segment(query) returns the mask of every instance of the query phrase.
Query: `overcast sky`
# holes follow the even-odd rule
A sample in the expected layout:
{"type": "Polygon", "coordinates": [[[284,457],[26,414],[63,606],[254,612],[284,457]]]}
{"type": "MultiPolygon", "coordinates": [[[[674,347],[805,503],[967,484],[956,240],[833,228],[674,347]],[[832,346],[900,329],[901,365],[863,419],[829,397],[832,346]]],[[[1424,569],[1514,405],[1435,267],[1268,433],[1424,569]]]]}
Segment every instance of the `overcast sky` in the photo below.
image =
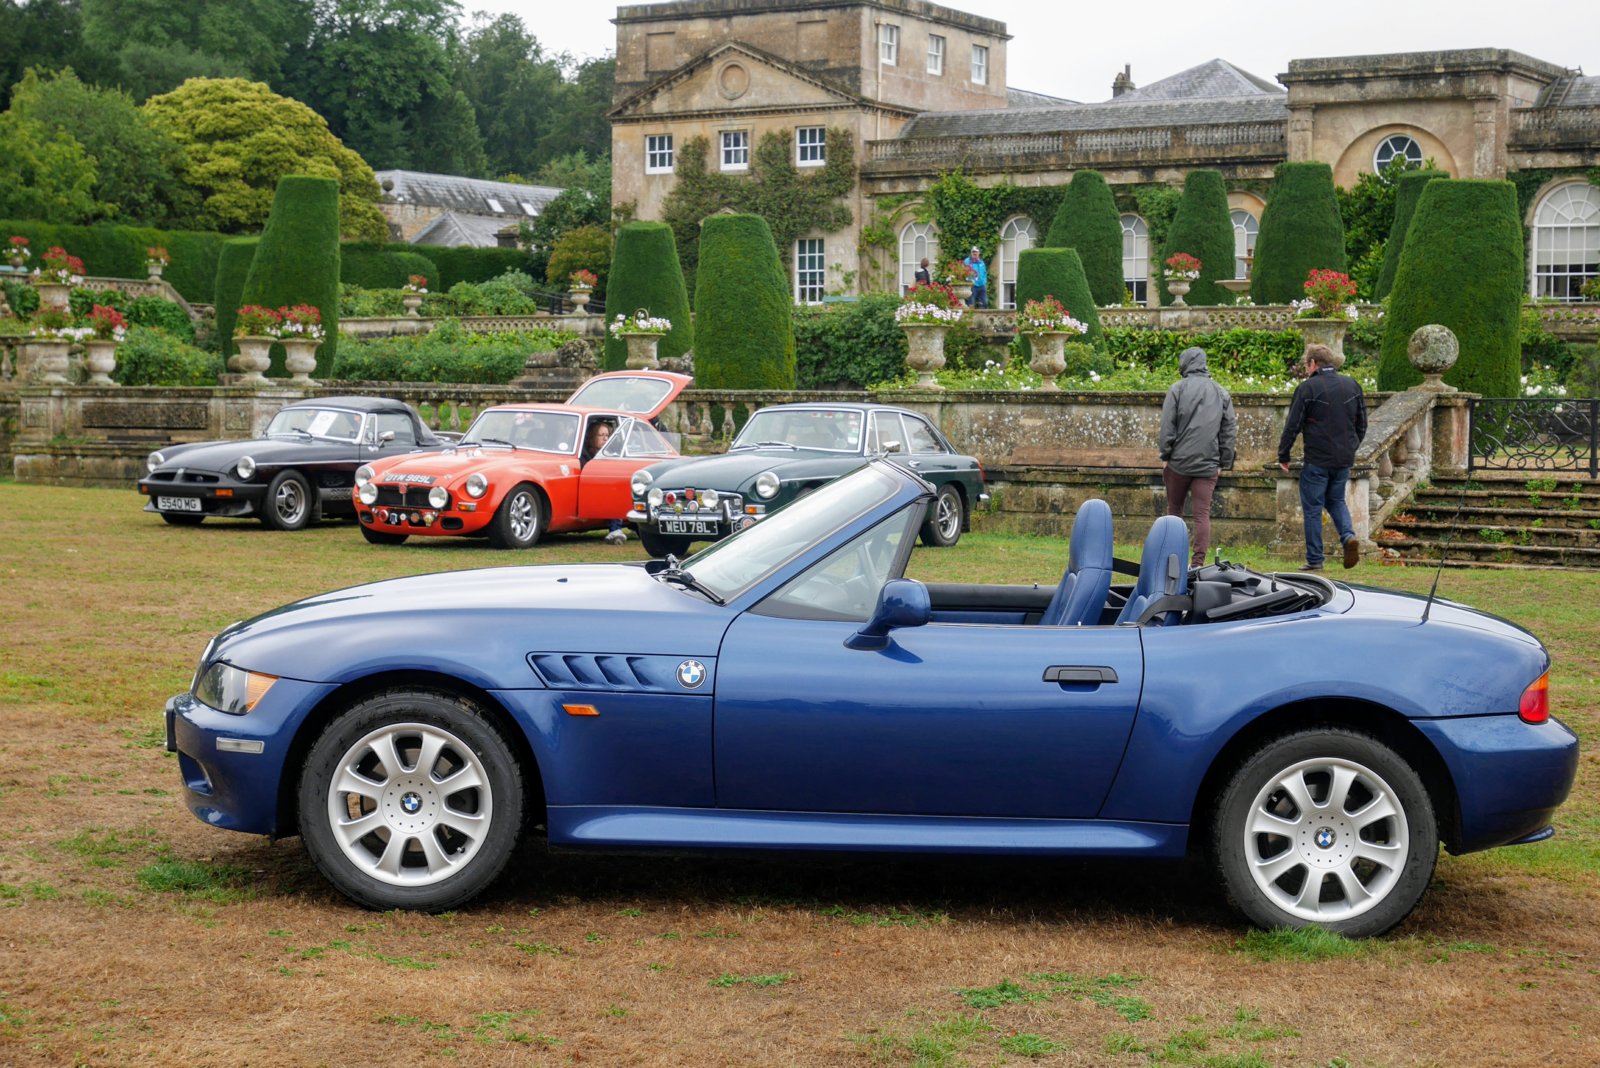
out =
{"type": "MultiPolygon", "coordinates": [[[[1109,99],[1112,78],[1126,64],[1132,65],[1134,83],[1144,85],[1217,57],[1269,80],[1286,71],[1289,59],[1393,52],[1488,47],[1512,49],[1551,63],[1600,73],[1600,27],[1595,0],[1542,0],[1528,4],[1483,0],[1394,0],[1382,5],[1263,3],[1258,0],[1139,0],[1128,3],[1074,3],[1070,8],[1060,0],[971,0],[942,5],[1004,21],[1013,38],[1008,44],[1009,86],[1089,102],[1109,99]]],[[[614,5],[570,0],[460,0],[465,11],[516,12],[548,50],[587,58],[615,50],[614,5]]]]}

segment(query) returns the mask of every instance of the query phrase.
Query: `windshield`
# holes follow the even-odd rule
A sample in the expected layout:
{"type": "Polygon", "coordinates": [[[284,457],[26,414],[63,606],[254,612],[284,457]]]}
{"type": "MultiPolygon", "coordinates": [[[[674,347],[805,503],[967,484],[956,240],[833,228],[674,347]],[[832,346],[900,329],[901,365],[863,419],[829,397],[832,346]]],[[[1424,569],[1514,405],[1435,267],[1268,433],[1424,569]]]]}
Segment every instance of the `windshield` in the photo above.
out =
{"type": "Polygon", "coordinates": [[[683,565],[698,581],[725,599],[733,598],[851,520],[893,496],[900,482],[890,472],[868,466],[835,480],[785,506],[744,531],[716,543],[687,560],[683,565]]]}
{"type": "Polygon", "coordinates": [[[482,413],[471,425],[460,444],[466,446],[490,442],[504,442],[522,448],[546,452],[569,454],[576,453],[580,428],[580,417],[575,413],[505,409],[492,409],[482,413]]]}
{"type": "Polygon", "coordinates": [[[862,412],[845,409],[816,409],[768,408],[759,411],[750,417],[732,445],[733,449],[776,443],[839,452],[860,453],[862,437],[862,412]]]}
{"type": "Polygon", "coordinates": [[[660,406],[675,385],[669,380],[644,377],[595,378],[579,389],[567,402],[572,405],[621,411],[636,414],[650,413],[660,406]]]}
{"type": "Polygon", "coordinates": [[[677,451],[664,435],[649,424],[635,420],[630,420],[624,430],[611,436],[606,445],[598,455],[608,459],[631,458],[665,458],[678,456],[677,451]]]}
{"type": "Polygon", "coordinates": [[[309,436],[332,440],[354,442],[359,438],[363,419],[360,413],[340,409],[307,407],[285,407],[274,415],[266,430],[266,436],[309,436]]]}

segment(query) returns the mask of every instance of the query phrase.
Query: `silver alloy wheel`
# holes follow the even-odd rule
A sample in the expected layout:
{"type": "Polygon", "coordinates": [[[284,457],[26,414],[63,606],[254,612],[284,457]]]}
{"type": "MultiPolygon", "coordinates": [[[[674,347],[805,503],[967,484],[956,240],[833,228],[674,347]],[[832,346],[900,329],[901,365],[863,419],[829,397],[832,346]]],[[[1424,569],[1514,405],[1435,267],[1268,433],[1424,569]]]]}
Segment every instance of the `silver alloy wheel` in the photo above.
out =
{"type": "Polygon", "coordinates": [[[959,533],[962,516],[959,495],[952,493],[941,493],[937,499],[935,521],[940,538],[947,542],[953,541],[959,533]]]}
{"type": "Polygon", "coordinates": [[[1243,832],[1244,860],[1257,887],[1280,909],[1299,920],[1327,923],[1358,917],[1384,900],[1399,880],[1409,856],[1409,829],[1404,808],[1395,790],[1369,767],[1343,757],[1302,760],[1269,777],[1250,805],[1243,832]]]}
{"type": "Polygon", "coordinates": [[[507,509],[511,531],[518,542],[530,542],[538,530],[537,504],[532,493],[525,489],[514,494],[503,506],[507,509]]]}
{"type": "Polygon", "coordinates": [[[277,487],[272,504],[279,522],[286,527],[292,527],[300,523],[308,502],[299,479],[289,477],[281,480],[277,487]]]}
{"type": "Polygon", "coordinates": [[[487,769],[471,748],[449,731],[424,723],[400,723],[384,726],[363,736],[342,755],[328,790],[327,813],[334,840],[346,858],[365,875],[390,884],[415,887],[437,884],[463,868],[479,853],[493,822],[493,796],[487,769]]]}

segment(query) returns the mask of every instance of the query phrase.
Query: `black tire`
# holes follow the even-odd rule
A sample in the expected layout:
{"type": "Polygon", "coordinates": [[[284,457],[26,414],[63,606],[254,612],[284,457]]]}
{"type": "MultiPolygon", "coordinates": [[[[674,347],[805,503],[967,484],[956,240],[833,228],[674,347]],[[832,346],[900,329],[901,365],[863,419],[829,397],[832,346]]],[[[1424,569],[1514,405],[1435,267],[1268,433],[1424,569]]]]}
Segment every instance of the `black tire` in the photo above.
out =
{"type": "Polygon", "coordinates": [[[330,721],[312,745],[298,789],[299,828],[311,859],[335,888],[358,904],[375,909],[449,910],[471,900],[499,878],[516,851],[526,817],[525,774],[506,738],[478,707],[461,698],[436,692],[396,689],[371,696],[330,721]],[[418,759],[425,741],[439,747],[433,763],[424,769],[418,759]],[[368,822],[372,830],[356,839],[338,828],[368,822]],[[392,748],[398,767],[387,768],[378,753],[392,748]],[[347,788],[351,782],[362,782],[360,791],[347,788]],[[457,778],[467,786],[449,789],[457,778]]]}
{"type": "Polygon", "coordinates": [[[362,523],[360,527],[363,538],[370,544],[390,546],[404,544],[408,539],[409,535],[375,530],[362,523]]]}
{"type": "Polygon", "coordinates": [[[272,479],[260,504],[260,520],[267,527],[281,531],[298,531],[320,520],[320,497],[302,474],[293,470],[284,470],[272,479]]]}
{"type": "Polygon", "coordinates": [[[1437,859],[1439,840],[1434,806],[1418,773],[1393,750],[1369,736],[1345,729],[1331,727],[1301,731],[1269,742],[1249,757],[1233,776],[1219,800],[1214,819],[1212,845],[1220,876],[1231,900],[1251,921],[1265,928],[1316,926],[1349,937],[1371,937],[1392,929],[1411,913],[1429,884],[1437,859]],[[1309,805],[1297,803],[1291,793],[1301,791],[1309,805]]]}
{"type": "Polygon", "coordinates": [[[527,549],[536,544],[544,530],[544,512],[542,496],[531,484],[523,483],[513,488],[504,498],[487,528],[488,538],[494,547],[500,549],[527,549]]]}
{"type": "Polygon", "coordinates": [[[639,527],[638,532],[640,544],[652,558],[663,558],[669,554],[681,559],[687,555],[693,540],[686,536],[661,535],[646,527],[639,527]]]}
{"type": "Polygon", "coordinates": [[[920,533],[921,544],[934,547],[952,547],[959,541],[965,522],[964,502],[959,491],[954,485],[946,484],[939,488],[920,533]]]}
{"type": "Polygon", "coordinates": [[[163,512],[159,513],[164,522],[173,526],[188,527],[197,526],[201,524],[205,518],[203,514],[163,512]]]}

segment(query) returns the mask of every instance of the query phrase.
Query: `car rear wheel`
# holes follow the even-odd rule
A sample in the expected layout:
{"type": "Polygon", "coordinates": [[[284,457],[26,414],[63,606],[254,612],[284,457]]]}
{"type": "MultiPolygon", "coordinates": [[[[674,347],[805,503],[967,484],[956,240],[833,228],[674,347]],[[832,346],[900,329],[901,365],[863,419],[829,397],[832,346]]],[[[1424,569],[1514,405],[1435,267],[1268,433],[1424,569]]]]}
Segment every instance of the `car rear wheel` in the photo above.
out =
{"type": "Polygon", "coordinates": [[[960,492],[952,485],[947,484],[940,487],[920,534],[920,539],[924,545],[939,547],[953,547],[960,539],[964,523],[964,508],[960,492]]]}
{"type": "Polygon", "coordinates": [[[652,558],[663,558],[669,554],[681,559],[688,554],[693,540],[687,537],[660,534],[642,526],[638,532],[641,545],[652,558]]]}
{"type": "Polygon", "coordinates": [[[507,494],[488,527],[488,536],[494,547],[501,549],[527,549],[537,543],[544,527],[543,503],[539,493],[530,485],[525,483],[517,486],[507,494]]]}
{"type": "Polygon", "coordinates": [[[407,541],[409,535],[375,530],[362,523],[360,530],[364,538],[368,543],[376,545],[400,545],[407,541]]]}
{"type": "Polygon", "coordinates": [[[261,522],[270,528],[282,531],[297,531],[320,519],[320,501],[303,475],[293,470],[280,472],[273,478],[262,501],[261,522]]]}
{"type": "Polygon", "coordinates": [[[204,516],[200,514],[180,513],[172,513],[164,512],[160,515],[164,522],[176,526],[197,526],[203,522],[204,516]]]}
{"type": "Polygon", "coordinates": [[[508,741],[476,706],[458,697],[425,691],[393,690],[368,698],[332,720],[312,746],[298,793],[300,830],[313,862],[340,892],[368,908],[437,911],[459,906],[482,892],[501,874],[514,854],[524,819],[525,778],[508,741]]]}
{"type": "Polygon", "coordinates": [[[1266,928],[1316,926],[1351,937],[1375,936],[1388,931],[1410,914],[1426,889],[1436,864],[1439,842],[1433,803],[1417,772],[1393,750],[1369,736],[1341,729],[1326,728],[1301,732],[1271,741],[1253,754],[1235,774],[1220,798],[1214,825],[1214,846],[1221,875],[1231,899],[1252,921],[1266,928]]]}

